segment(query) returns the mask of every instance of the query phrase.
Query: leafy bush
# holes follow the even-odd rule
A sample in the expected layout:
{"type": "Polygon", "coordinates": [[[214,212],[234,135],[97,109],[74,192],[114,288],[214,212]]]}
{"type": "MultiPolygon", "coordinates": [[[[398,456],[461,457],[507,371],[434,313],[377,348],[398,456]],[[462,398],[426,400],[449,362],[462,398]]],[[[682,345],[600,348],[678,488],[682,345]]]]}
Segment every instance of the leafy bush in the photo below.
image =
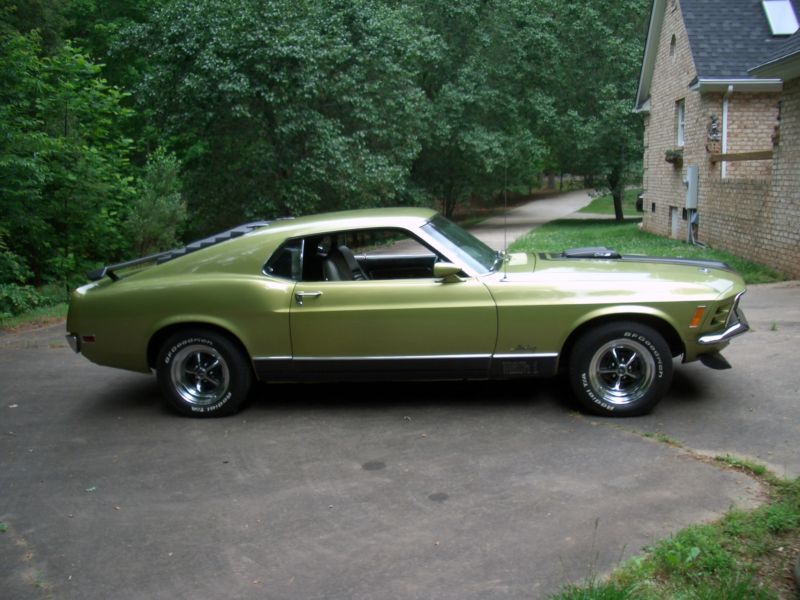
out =
{"type": "Polygon", "coordinates": [[[17,315],[42,305],[44,300],[34,287],[26,285],[21,285],[13,283],[4,283],[0,285],[0,317],[5,317],[17,315]]]}
{"type": "Polygon", "coordinates": [[[187,218],[186,205],[181,196],[180,163],[174,154],[166,152],[162,147],[151,154],[143,171],[143,175],[136,186],[136,194],[129,204],[129,213],[124,225],[127,237],[134,251],[141,256],[168,249],[178,244],[179,234],[187,218]]]}

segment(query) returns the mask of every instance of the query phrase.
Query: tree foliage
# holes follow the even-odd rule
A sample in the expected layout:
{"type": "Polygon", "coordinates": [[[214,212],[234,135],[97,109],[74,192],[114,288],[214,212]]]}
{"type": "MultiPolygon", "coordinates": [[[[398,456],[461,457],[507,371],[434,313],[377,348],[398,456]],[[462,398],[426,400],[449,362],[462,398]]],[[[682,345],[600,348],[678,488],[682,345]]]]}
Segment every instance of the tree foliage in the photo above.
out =
{"type": "Polygon", "coordinates": [[[454,0],[446,3],[406,0],[0,0],[0,231],[5,242],[0,260],[0,281],[17,285],[66,279],[89,264],[170,246],[182,234],[193,236],[248,220],[356,207],[407,204],[436,205],[449,215],[459,203],[490,197],[507,188],[530,187],[542,171],[583,175],[601,182],[618,197],[640,158],[641,122],[631,111],[644,40],[647,0],[454,0]]]}
{"type": "Polygon", "coordinates": [[[548,0],[518,0],[496,1],[471,0],[454,4],[420,2],[419,8],[425,22],[432,27],[445,46],[444,59],[425,75],[424,85],[432,106],[433,121],[422,150],[415,163],[415,182],[431,196],[440,200],[444,212],[449,216],[457,203],[473,196],[488,196],[508,185],[528,184],[541,167],[546,150],[543,125],[553,105],[552,93],[558,77],[550,70],[540,68],[541,64],[559,53],[554,25],[549,13],[552,3],[548,0]]]}
{"type": "Polygon", "coordinates": [[[5,233],[5,248],[29,271],[34,282],[61,280],[96,259],[119,253],[124,244],[118,233],[118,225],[131,192],[127,158],[129,141],[119,133],[119,125],[128,113],[120,104],[122,93],[106,84],[99,74],[100,68],[67,43],[51,56],[41,57],[38,33],[23,34],[5,29],[0,35],[0,75],[6,83],[0,93],[0,227],[5,233]]]}
{"type": "Polygon", "coordinates": [[[179,0],[163,6],[149,22],[131,31],[129,41],[145,53],[150,68],[136,91],[141,106],[152,110],[155,124],[184,159],[190,212],[202,223],[230,225],[244,218],[373,205],[394,204],[408,200],[408,175],[428,120],[425,96],[415,82],[422,67],[438,54],[438,46],[426,30],[412,21],[410,11],[370,0],[331,2],[276,0],[261,2],[217,0],[179,0]]]}
{"type": "Polygon", "coordinates": [[[149,158],[142,174],[135,187],[124,225],[126,236],[135,254],[143,256],[177,245],[180,233],[185,225],[187,216],[185,203],[181,194],[180,163],[174,154],[159,148],[149,158]]]}
{"type": "Polygon", "coordinates": [[[558,95],[560,109],[554,122],[556,126],[549,139],[554,164],[563,171],[594,176],[604,181],[614,197],[617,220],[622,221],[622,194],[625,184],[638,167],[642,152],[642,125],[640,117],[632,112],[643,48],[648,3],[637,0],[583,0],[573,3],[559,3],[558,8],[559,36],[562,45],[571,44],[572,51],[564,53],[559,67],[565,84],[558,95]]]}

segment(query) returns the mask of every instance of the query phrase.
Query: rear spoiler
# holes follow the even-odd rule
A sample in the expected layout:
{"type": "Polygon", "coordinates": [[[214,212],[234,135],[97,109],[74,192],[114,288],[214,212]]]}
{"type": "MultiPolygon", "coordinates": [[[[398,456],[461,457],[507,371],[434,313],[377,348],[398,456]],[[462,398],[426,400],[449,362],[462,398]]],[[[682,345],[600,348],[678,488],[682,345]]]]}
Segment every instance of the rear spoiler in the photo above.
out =
{"type": "Polygon", "coordinates": [[[270,221],[257,221],[238,226],[214,235],[190,243],[182,247],[155,254],[150,255],[127,261],[105,266],[95,270],[89,271],[85,274],[92,281],[98,281],[107,276],[113,281],[119,280],[119,276],[116,271],[140,265],[151,263],[160,264],[201,249],[242,236],[255,230],[269,225],[270,221]]]}

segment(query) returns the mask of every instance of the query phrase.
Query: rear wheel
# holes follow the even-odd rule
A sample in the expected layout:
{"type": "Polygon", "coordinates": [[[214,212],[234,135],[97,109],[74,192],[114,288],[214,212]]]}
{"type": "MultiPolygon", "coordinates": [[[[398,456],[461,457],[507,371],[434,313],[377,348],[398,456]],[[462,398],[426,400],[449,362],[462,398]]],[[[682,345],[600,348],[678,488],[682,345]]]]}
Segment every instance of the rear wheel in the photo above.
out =
{"type": "Polygon", "coordinates": [[[247,358],[237,345],[225,336],[211,330],[196,330],[176,333],[165,342],[160,351],[157,364],[157,378],[166,402],[172,408],[185,415],[203,417],[226,416],[237,412],[246,400],[252,386],[253,377],[247,358]]]}
{"type": "Polygon", "coordinates": [[[569,371],[571,386],[581,406],[592,413],[607,416],[633,416],[647,413],[660,401],[669,388],[672,376],[672,356],[668,345],[661,334],[645,324],[620,322],[601,325],[590,330],[581,337],[574,346],[569,371]]]}

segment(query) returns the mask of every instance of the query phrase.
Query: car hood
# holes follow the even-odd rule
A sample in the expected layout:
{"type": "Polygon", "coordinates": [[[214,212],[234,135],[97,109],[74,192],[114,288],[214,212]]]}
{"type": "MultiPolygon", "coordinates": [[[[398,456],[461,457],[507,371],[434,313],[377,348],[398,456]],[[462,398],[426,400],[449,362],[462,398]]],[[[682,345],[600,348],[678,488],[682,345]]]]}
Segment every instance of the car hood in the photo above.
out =
{"type": "Polygon", "coordinates": [[[600,284],[608,289],[614,285],[660,287],[679,286],[699,290],[704,288],[721,296],[738,283],[743,286],[740,276],[723,262],[635,255],[623,255],[571,257],[567,253],[510,253],[500,274],[501,278],[519,282],[528,281],[547,282],[552,285],[573,283],[600,284]]]}

